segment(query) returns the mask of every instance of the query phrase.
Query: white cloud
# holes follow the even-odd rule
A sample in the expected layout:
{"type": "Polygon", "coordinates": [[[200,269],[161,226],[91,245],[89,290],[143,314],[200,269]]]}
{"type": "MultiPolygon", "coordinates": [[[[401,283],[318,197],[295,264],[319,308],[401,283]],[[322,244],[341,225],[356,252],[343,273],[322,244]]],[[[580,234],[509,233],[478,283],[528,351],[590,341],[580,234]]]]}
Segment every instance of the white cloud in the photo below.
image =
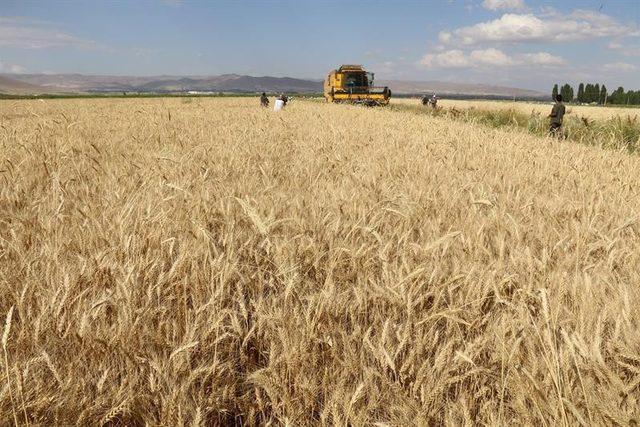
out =
{"type": "Polygon", "coordinates": [[[472,50],[468,53],[458,49],[454,49],[437,53],[427,54],[419,61],[419,65],[429,69],[476,68],[507,67],[514,67],[535,66],[550,67],[562,65],[566,62],[561,58],[545,52],[530,53],[509,55],[498,49],[493,48],[472,50]]]}
{"type": "Polygon", "coordinates": [[[469,68],[471,65],[470,61],[463,51],[459,50],[450,50],[444,52],[433,54],[427,54],[418,62],[423,66],[427,68],[469,68]]]}
{"type": "Polygon", "coordinates": [[[492,10],[521,10],[525,8],[524,0],[484,0],[482,5],[485,9],[492,10]]]}
{"type": "Polygon", "coordinates": [[[491,48],[483,50],[475,50],[470,53],[469,56],[473,64],[482,65],[503,67],[516,65],[516,61],[511,57],[499,50],[494,48],[491,48]]]}
{"type": "Polygon", "coordinates": [[[452,38],[452,34],[451,33],[446,31],[441,31],[443,32],[440,32],[438,37],[440,42],[443,43],[447,44],[447,43],[451,42],[452,38]]]}
{"type": "Polygon", "coordinates": [[[19,74],[23,73],[27,70],[22,66],[17,64],[10,64],[8,68],[8,69],[10,73],[19,74]]]}
{"type": "Polygon", "coordinates": [[[540,10],[540,12],[538,16],[544,18],[558,18],[562,16],[562,15],[557,9],[552,6],[541,6],[539,10],[540,10]]]}
{"type": "Polygon", "coordinates": [[[520,55],[519,57],[525,64],[547,66],[560,66],[566,63],[564,59],[560,57],[550,54],[546,52],[540,52],[536,53],[529,53],[520,55]]]}
{"type": "Polygon", "coordinates": [[[8,17],[0,17],[0,47],[4,46],[31,49],[38,49],[60,47],[89,48],[94,48],[98,46],[95,42],[77,37],[56,28],[47,22],[8,17]]]}
{"type": "Polygon", "coordinates": [[[634,71],[638,68],[634,65],[629,63],[622,62],[619,62],[615,63],[609,63],[604,65],[603,68],[608,71],[618,71],[627,72],[634,71]]]}
{"type": "Polygon", "coordinates": [[[621,42],[613,41],[608,44],[608,48],[616,51],[625,56],[640,56],[640,45],[623,45],[621,42]]]}
{"type": "Polygon", "coordinates": [[[593,10],[577,9],[572,12],[569,17],[576,20],[580,20],[586,22],[591,23],[597,28],[606,28],[618,25],[618,22],[614,18],[610,16],[593,10]]]}
{"type": "Polygon", "coordinates": [[[544,19],[530,13],[524,14],[507,13],[494,20],[456,29],[452,31],[444,31],[439,34],[439,39],[441,43],[453,45],[473,45],[494,42],[559,42],[583,40],[614,36],[640,35],[637,25],[633,26],[624,25],[608,15],[593,11],[583,10],[576,10],[569,15],[563,16],[556,14],[544,19]]]}
{"type": "Polygon", "coordinates": [[[16,64],[8,64],[1,61],[0,62],[0,72],[2,72],[14,74],[20,74],[26,72],[26,70],[23,66],[16,64]]]}

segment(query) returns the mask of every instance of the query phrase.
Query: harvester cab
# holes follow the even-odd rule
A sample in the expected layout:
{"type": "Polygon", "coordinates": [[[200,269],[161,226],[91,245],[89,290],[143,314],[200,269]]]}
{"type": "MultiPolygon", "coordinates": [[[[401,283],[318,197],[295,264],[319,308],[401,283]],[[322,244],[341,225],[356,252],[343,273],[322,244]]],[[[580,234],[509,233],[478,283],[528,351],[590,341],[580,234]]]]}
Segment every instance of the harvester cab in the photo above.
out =
{"type": "Polygon", "coordinates": [[[361,65],[342,65],[339,69],[330,71],[324,83],[324,95],[327,102],[340,102],[369,105],[369,106],[380,105],[387,105],[391,96],[391,92],[388,87],[374,87],[374,74],[369,72],[365,71],[361,65]]]}

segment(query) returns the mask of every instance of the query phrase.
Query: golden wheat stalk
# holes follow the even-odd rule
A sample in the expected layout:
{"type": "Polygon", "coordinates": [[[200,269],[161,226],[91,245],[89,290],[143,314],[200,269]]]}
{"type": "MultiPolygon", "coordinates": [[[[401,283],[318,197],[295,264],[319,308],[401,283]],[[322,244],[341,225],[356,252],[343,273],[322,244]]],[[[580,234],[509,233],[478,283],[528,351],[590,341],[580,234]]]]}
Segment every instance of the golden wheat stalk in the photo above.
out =
{"type": "Polygon", "coordinates": [[[418,115],[409,108],[414,100],[396,100],[389,108],[371,109],[301,100],[275,115],[250,98],[0,101],[0,300],[7,315],[1,337],[4,381],[0,391],[0,425],[27,423],[50,425],[469,425],[585,425],[634,424],[640,411],[639,291],[640,234],[637,154],[601,149],[635,126],[621,118],[619,128],[603,132],[602,123],[615,123],[619,109],[575,107],[572,116],[588,118],[587,131],[601,139],[595,146],[543,139],[520,127],[520,114],[543,127],[546,105],[442,100],[444,111],[418,115]],[[488,115],[505,124],[494,128],[482,123],[488,115]]]}

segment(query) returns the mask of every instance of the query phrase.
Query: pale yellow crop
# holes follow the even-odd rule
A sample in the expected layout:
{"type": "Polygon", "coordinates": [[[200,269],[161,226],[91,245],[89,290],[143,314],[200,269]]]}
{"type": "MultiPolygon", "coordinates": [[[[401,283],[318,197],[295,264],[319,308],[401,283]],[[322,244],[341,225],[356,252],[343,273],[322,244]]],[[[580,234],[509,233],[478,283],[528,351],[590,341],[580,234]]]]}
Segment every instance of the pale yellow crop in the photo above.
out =
{"type": "Polygon", "coordinates": [[[640,163],[635,155],[533,136],[515,129],[503,130],[385,108],[366,108],[294,100],[279,114],[260,107],[258,98],[132,99],[0,101],[0,319],[7,319],[0,373],[0,425],[210,425],[561,425],[629,425],[640,414],[640,223],[640,163]]]}

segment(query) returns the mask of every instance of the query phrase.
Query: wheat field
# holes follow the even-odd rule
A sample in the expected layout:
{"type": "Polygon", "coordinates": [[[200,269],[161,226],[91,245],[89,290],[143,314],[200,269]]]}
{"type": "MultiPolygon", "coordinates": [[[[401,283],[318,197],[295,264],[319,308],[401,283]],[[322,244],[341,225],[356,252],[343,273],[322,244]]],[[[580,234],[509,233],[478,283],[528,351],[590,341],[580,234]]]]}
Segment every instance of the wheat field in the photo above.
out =
{"type": "Polygon", "coordinates": [[[0,101],[0,316],[4,319],[0,376],[0,425],[290,425],[586,425],[638,425],[640,421],[640,163],[637,156],[431,116],[294,100],[282,113],[259,108],[257,98],[0,101]]]}
{"type": "MultiPolygon", "coordinates": [[[[446,99],[446,95],[443,95],[443,99],[438,100],[438,106],[445,108],[454,108],[463,109],[474,108],[486,110],[498,110],[513,109],[519,112],[527,114],[541,114],[545,116],[549,114],[553,106],[553,102],[550,99],[548,103],[516,101],[473,100],[451,99],[446,99]]],[[[568,117],[583,117],[596,120],[607,119],[620,116],[624,118],[629,117],[640,117],[640,108],[634,107],[622,107],[578,105],[569,103],[565,105],[568,117]]],[[[420,105],[420,99],[414,98],[400,98],[391,100],[392,104],[405,105],[420,105]]]]}

